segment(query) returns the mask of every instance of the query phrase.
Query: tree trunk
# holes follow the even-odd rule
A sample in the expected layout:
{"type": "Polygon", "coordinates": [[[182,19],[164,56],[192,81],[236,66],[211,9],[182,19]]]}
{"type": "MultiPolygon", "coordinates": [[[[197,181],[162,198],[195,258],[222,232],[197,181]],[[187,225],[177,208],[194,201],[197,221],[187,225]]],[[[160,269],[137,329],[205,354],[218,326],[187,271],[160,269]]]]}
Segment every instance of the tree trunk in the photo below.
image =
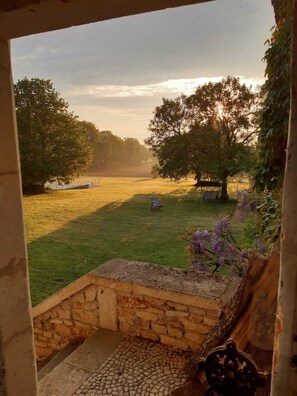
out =
{"type": "Polygon", "coordinates": [[[23,194],[26,195],[37,194],[41,194],[45,193],[45,185],[42,183],[35,184],[31,183],[30,183],[27,185],[23,186],[23,194]]]}
{"type": "Polygon", "coordinates": [[[223,178],[221,182],[222,182],[221,199],[223,201],[227,201],[229,200],[229,196],[227,190],[227,178],[223,178]]]}
{"type": "Polygon", "coordinates": [[[194,173],[195,171],[195,179],[197,183],[198,183],[201,178],[201,171],[199,169],[195,169],[194,173]]]}

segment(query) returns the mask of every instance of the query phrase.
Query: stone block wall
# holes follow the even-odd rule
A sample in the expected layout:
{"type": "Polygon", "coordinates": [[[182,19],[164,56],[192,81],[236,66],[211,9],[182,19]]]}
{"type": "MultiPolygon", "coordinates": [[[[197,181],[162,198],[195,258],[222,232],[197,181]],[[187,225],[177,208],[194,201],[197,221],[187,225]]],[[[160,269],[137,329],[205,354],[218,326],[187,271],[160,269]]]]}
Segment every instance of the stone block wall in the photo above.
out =
{"type": "Polygon", "coordinates": [[[119,293],[118,298],[118,308],[119,328],[121,332],[150,339],[156,341],[184,350],[190,350],[195,351],[202,343],[206,335],[213,326],[217,323],[219,314],[219,309],[208,309],[204,306],[199,307],[176,303],[168,300],[152,298],[143,295],[123,294],[119,293]]]}
{"type": "Polygon", "coordinates": [[[57,350],[61,350],[72,341],[78,339],[85,339],[91,336],[99,327],[99,306],[97,296],[97,286],[91,285],[78,292],[66,299],[39,316],[36,316],[33,321],[35,341],[35,345],[37,360],[43,360],[57,350]]]}
{"type": "MultiPolygon", "coordinates": [[[[62,349],[73,340],[89,338],[99,328],[103,328],[145,338],[184,350],[197,350],[202,343],[205,336],[217,322],[221,305],[233,294],[226,291],[229,283],[223,279],[219,280],[212,276],[202,276],[186,271],[173,269],[145,263],[130,262],[123,260],[112,260],[76,281],[49,298],[33,309],[33,320],[37,360],[43,360],[54,352],[62,349]]],[[[232,291],[237,291],[232,282],[232,291]]]]}

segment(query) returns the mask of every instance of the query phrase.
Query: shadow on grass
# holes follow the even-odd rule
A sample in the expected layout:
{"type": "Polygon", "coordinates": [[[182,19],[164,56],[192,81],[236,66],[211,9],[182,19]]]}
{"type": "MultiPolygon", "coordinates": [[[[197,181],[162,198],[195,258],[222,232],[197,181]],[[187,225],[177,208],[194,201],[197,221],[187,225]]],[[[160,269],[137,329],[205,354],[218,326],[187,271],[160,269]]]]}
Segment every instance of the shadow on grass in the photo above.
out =
{"type": "Polygon", "coordinates": [[[132,260],[146,261],[169,266],[183,268],[188,265],[188,257],[184,242],[180,238],[189,228],[212,229],[214,218],[231,213],[233,203],[220,203],[202,202],[194,189],[186,194],[178,189],[167,194],[156,194],[163,207],[161,211],[150,211],[150,198],[153,194],[139,194],[124,202],[115,201],[86,216],[79,217],[69,222],[59,229],[28,244],[29,265],[32,300],[34,305],[94,268],[112,258],[121,258],[132,260]]]}

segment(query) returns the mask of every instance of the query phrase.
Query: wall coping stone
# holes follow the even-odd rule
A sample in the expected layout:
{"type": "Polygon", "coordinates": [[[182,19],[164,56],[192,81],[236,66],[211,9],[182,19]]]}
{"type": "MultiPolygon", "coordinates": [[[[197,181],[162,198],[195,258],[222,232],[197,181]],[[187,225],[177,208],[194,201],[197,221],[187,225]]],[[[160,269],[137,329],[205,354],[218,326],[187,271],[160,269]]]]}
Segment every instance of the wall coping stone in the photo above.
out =
{"type": "Polygon", "coordinates": [[[201,307],[205,307],[205,309],[218,309],[222,303],[228,303],[238,288],[241,279],[232,277],[232,287],[230,287],[230,277],[219,275],[203,273],[197,273],[191,270],[172,268],[150,263],[120,259],[112,259],[103,264],[65,287],[42,302],[38,305],[32,308],[32,316],[35,318],[43,314],[88,286],[92,284],[134,294],[144,294],[150,297],[157,298],[183,304],[201,307]]]}
{"type": "Polygon", "coordinates": [[[226,302],[230,300],[240,283],[240,279],[236,277],[225,276],[216,274],[202,273],[198,273],[192,270],[173,268],[145,262],[135,261],[130,261],[122,259],[112,259],[103,264],[92,271],[88,275],[92,277],[103,278],[112,281],[121,281],[141,285],[155,289],[161,289],[175,292],[182,293],[220,300],[226,302]],[[230,287],[230,281],[232,278],[232,287],[230,287]]]}
{"type": "Polygon", "coordinates": [[[91,280],[86,274],[68,285],[46,299],[36,306],[32,308],[32,317],[34,318],[46,312],[52,308],[56,306],[65,300],[83,289],[91,284],[91,280]]]}

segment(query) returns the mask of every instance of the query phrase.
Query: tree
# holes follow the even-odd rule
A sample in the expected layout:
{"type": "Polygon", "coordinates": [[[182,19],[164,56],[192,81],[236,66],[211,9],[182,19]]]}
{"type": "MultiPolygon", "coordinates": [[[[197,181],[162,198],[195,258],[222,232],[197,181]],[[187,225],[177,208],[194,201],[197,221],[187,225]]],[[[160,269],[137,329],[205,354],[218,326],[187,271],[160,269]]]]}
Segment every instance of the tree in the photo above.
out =
{"type": "Polygon", "coordinates": [[[97,152],[100,154],[96,157],[96,161],[97,169],[100,170],[112,169],[121,165],[121,159],[123,152],[123,148],[122,139],[114,134],[110,131],[101,131],[98,136],[97,145],[97,152]]]}
{"type": "Polygon", "coordinates": [[[15,95],[21,162],[23,190],[27,193],[35,193],[44,192],[44,186],[46,182],[68,183],[74,178],[82,174],[88,167],[92,158],[92,151],[89,142],[89,138],[83,126],[72,113],[68,112],[68,104],[55,90],[51,81],[35,78],[30,80],[26,78],[18,81],[15,87],[15,95]]]}
{"type": "Polygon", "coordinates": [[[94,157],[90,169],[90,171],[96,172],[104,170],[113,170],[124,167],[135,167],[141,165],[142,163],[151,159],[151,152],[135,138],[121,138],[115,135],[110,131],[99,131],[94,124],[83,122],[84,125],[90,137],[90,141],[94,152],[94,157]]]}
{"type": "MultiPolygon", "coordinates": [[[[151,131],[151,136],[144,141],[150,147],[154,154],[158,159],[160,165],[159,170],[159,174],[163,177],[169,177],[175,179],[185,176],[192,171],[196,174],[196,179],[199,179],[201,173],[199,168],[189,161],[189,155],[186,161],[186,154],[190,154],[186,146],[189,139],[185,136],[189,131],[187,117],[186,96],[183,95],[174,99],[163,99],[162,105],[155,108],[154,117],[150,122],[148,129],[151,131]]],[[[195,163],[198,161],[195,158],[195,163]]]]}
{"type": "Polygon", "coordinates": [[[162,105],[156,107],[154,111],[154,118],[151,120],[148,128],[152,133],[150,137],[146,139],[147,144],[152,147],[153,151],[158,151],[158,149],[163,142],[164,139],[174,136],[178,136],[184,134],[187,130],[186,119],[186,115],[185,96],[181,96],[174,99],[167,99],[163,98],[162,101],[163,101],[162,105]]]}
{"type": "Polygon", "coordinates": [[[239,78],[229,76],[218,83],[209,83],[198,87],[194,94],[189,97],[187,102],[188,112],[188,118],[190,123],[211,124],[219,133],[221,160],[219,174],[222,184],[222,200],[228,200],[227,183],[227,178],[245,169],[245,162],[240,161],[249,150],[244,148],[254,140],[257,133],[256,119],[258,100],[258,95],[249,87],[244,84],[241,84],[239,78]]]}
{"type": "Polygon", "coordinates": [[[222,184],[222,200],[228,199],[227,184],[227,178],[247,168],[248,158],[252,152],[249,146],[253,141],[257,132],[255,118],[259,96],[237,78],[230,76],[217,83],[209,83],[198,87],[194,94],[188,97],[182,96],[172,100],[163,99],[163,104],[155,109],[153,120],[149,123],[149,129],[153,134],[145,141],[152,149],[160,164],[160,172],[164,177],[168,176],[181,177],[191,172],[195,173],[197,180],[203,175],[208,175],[220,180],[222,184]]]}
{"type": "Polygon", "coordinates": [[[132,138],[124,138],[123,141],[124,149],[124,153],[123,157],[124,165],[134,167],[132,166],[137,166],[144,162],[149,160],[151,158],[151,154],[148,149],[137,140],[138,139],[132,138]]]}
{"type": "Polygon", "coordinates": [[[146,139],[146,143],[151,147],[155,154],[157,154],[160,147],[163,143],[165,139],[175,136],[180,136],[187,132],[187,116],[186,118],[187,109],[185,101],[187,97],[183,95],[174,99],[167,99],[163,98],[163,104],[155,108],[154,114],[154,118],[151,120],[148,128],[152,133],[150,137],[146,139]]]}
{"type": "Polygon", "coordinates": [[[97,127],[92,122],[84,121],[79,121],[80,125],[88,137],[89,143],[91,146],[94,152],[94,157],[95,155],[95,149],[99,134],[100,133],[97,127]]]}
{"type": "Polygon", "coordinates": [[[158,149],[158,158],[160,167],[159,172],[162,177],[169,177],[177,180],[193,172],[197,181],[204,175],[214,174],[213,169],[218,165],[216,160],[219,147],[218,134],[214,129],[209,126],[200,126],[197,124],[190,129],[187,133],[166,138],[158,149]],[[211,156],[214,161],[208,161],[211,156]]]}

